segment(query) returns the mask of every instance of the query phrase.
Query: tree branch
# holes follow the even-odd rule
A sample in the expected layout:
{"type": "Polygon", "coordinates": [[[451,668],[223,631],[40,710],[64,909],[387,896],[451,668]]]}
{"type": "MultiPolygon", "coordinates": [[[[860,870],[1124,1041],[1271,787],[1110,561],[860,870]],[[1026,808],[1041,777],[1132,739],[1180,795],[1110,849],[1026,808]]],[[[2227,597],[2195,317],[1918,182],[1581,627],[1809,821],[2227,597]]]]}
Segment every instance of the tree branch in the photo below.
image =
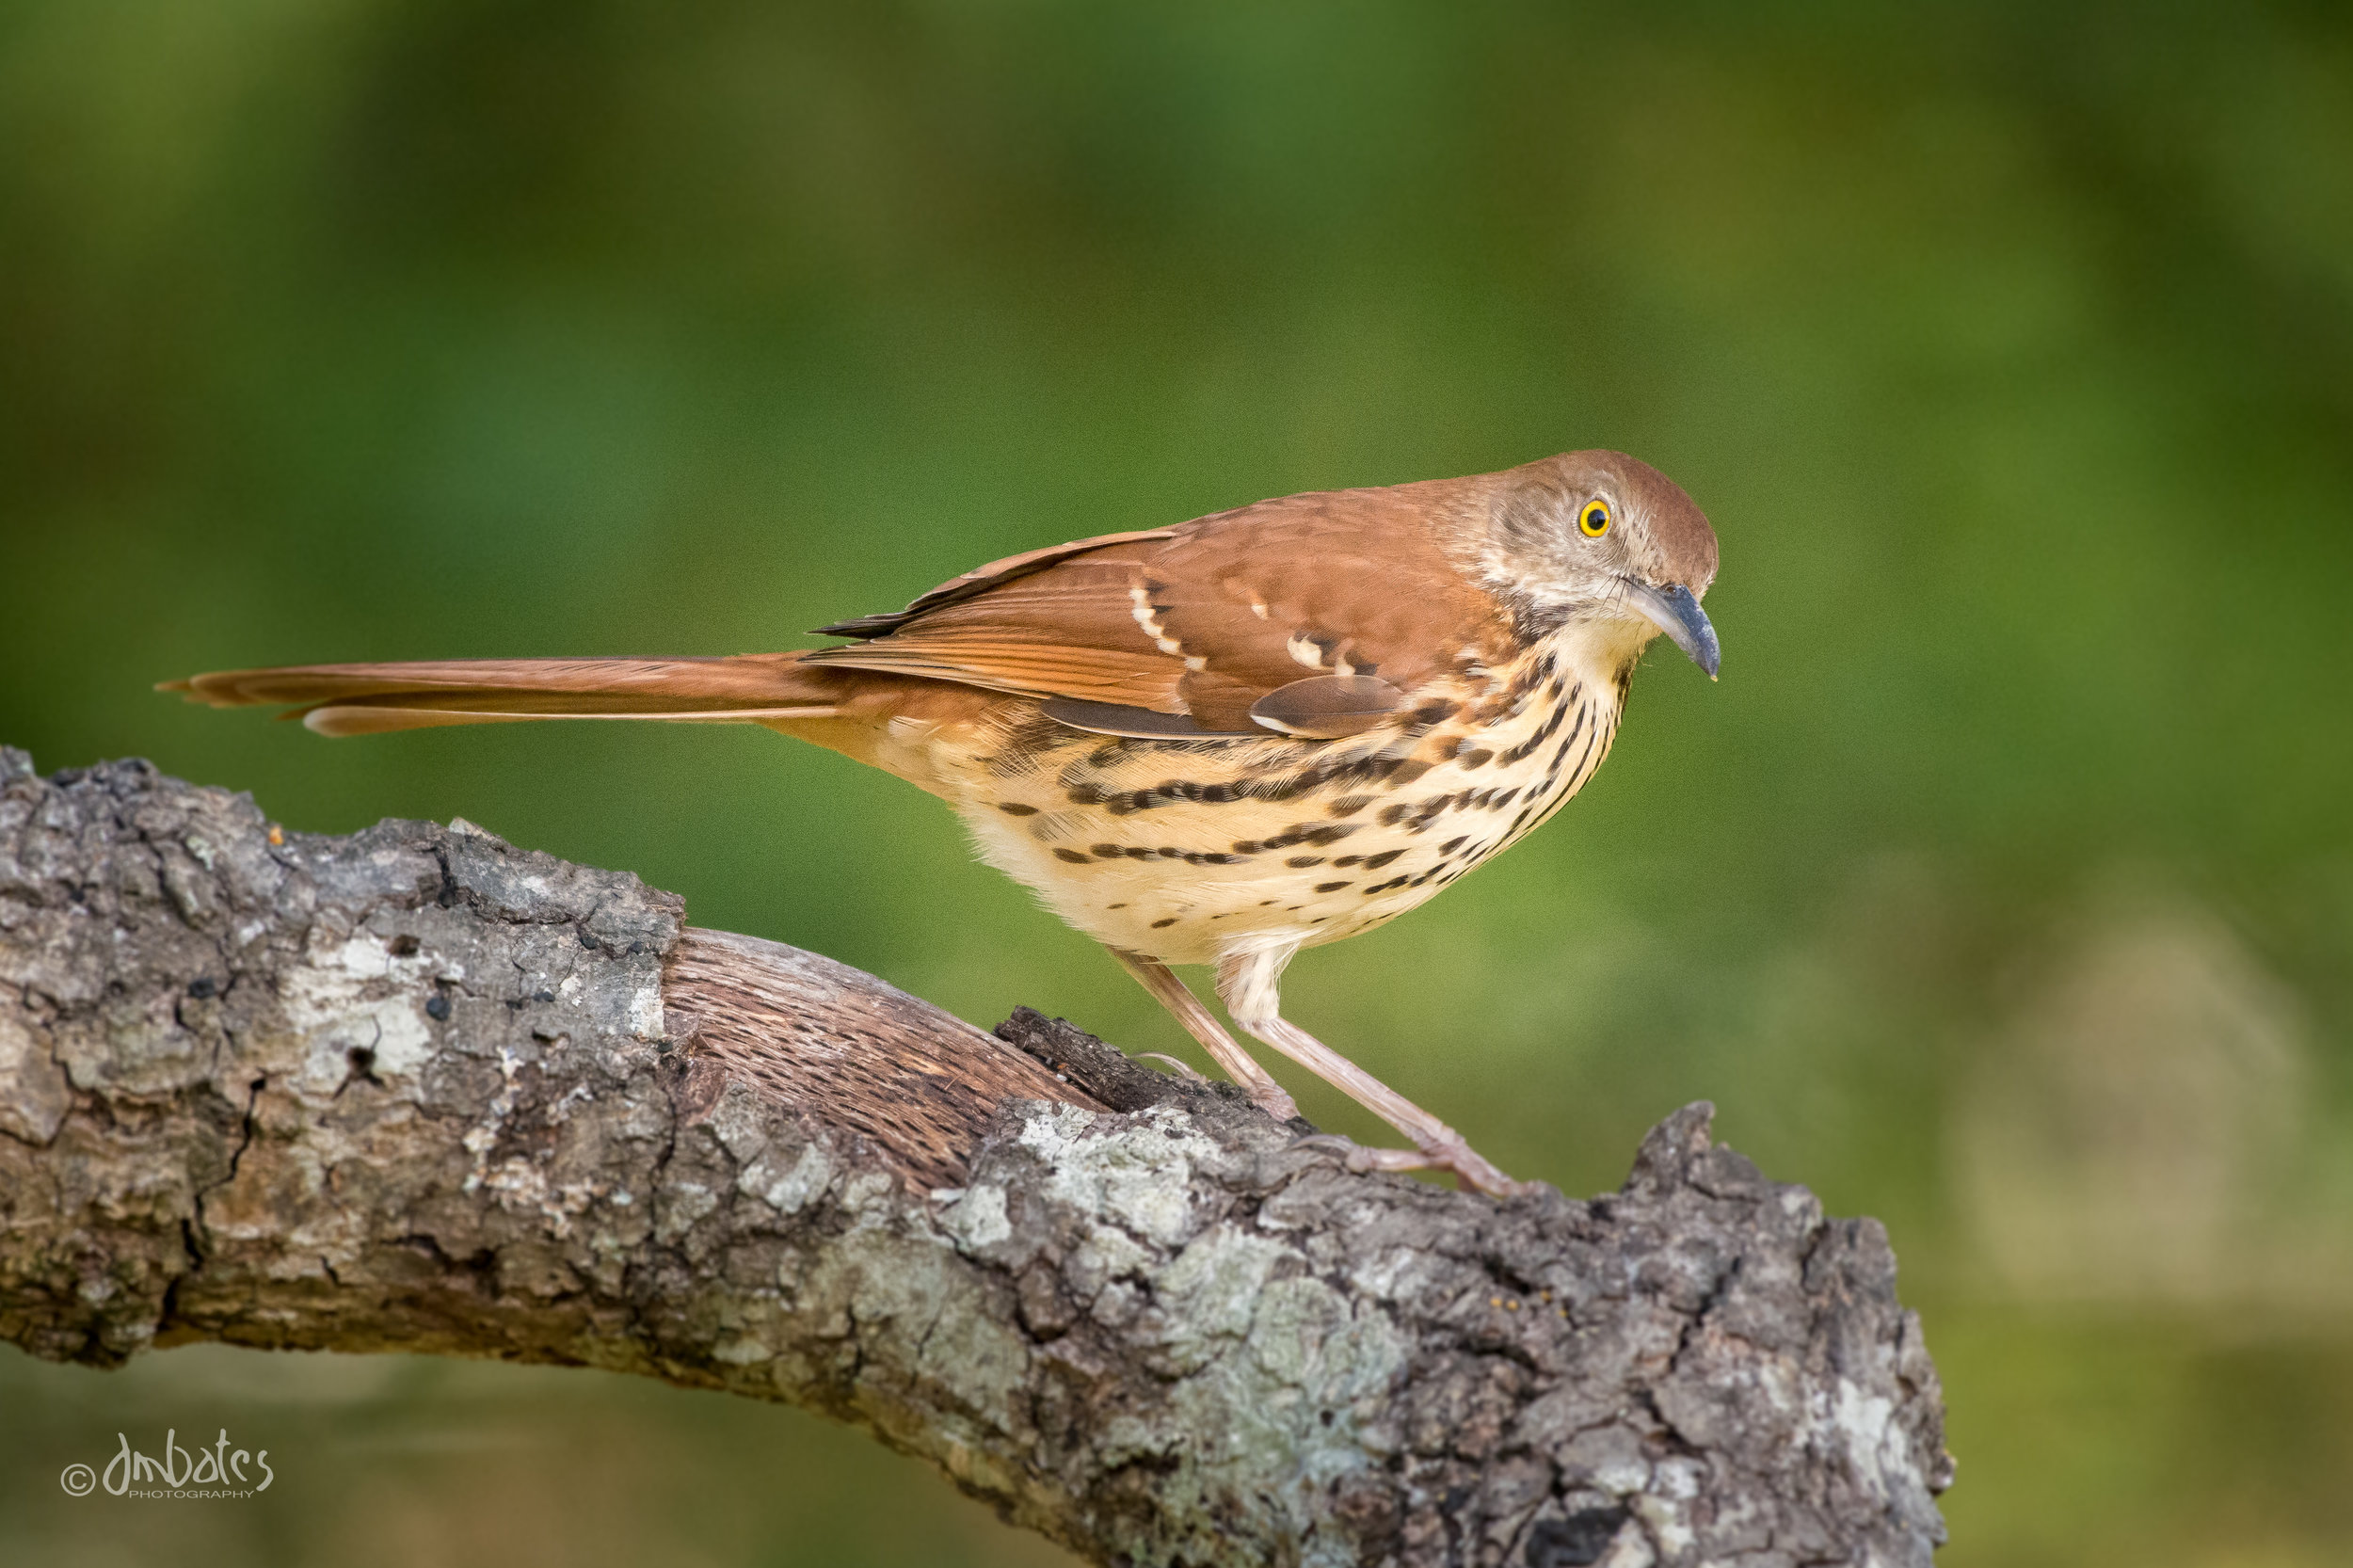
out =
{"type": "Polygon", "coordinates": [[[1948,1481],[1938,1383],[1876,1222],[1825,1220],[1816,1200],[1709,1143],[1705,1104],[1677,1112],[1646,1139],[1624,1192],[1582,1204],[1549,1194],[1506,1203],[1341,1168],[1225,1087],[1170,1080],[1026,1009],[991,1037],[855,969],[776,944],[688,928],[675,896],[511,846],[470,825],[388,822],[346,839],[282,833],[244,796],[185,785],[132,761],[38,777],[23,752],[0,751],[0,1336],[43,1357],[103,1365],[177,1342],[423,1352],[608,1368],[822,1409],[929,1461],[1010,1518],[1103,1563],[1924,1564],[1944,1530],[1930,1496],[1948,1481]]]}

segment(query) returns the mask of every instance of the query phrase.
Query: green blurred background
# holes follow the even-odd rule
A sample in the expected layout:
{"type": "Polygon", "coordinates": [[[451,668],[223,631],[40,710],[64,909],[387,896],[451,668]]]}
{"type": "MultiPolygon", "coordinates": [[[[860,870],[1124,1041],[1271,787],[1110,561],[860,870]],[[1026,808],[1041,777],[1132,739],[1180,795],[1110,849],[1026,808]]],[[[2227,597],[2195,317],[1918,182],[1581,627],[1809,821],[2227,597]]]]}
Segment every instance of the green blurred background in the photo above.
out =
{"type": "MultiPolygon", "coordinates": [[[[1654,655],[1609,767],[1537,839],[1401,924],[1303,959],[1286,994],[1293,1016],[1455,1123],[1507,1167],[1581,1194],[1615,1185],[1649,1123],[1700,1096],[1766,1170],[1888,1223],[1950,1398],[1952,1567],[2150,1563],[2262,1568],[2353,1561],[2353,27],[2336,6],[1241,6],[615,4],[595,0],[19,0],[0,9],[0,733],[49,769],[126,755],[242,790],[302,830],[450,816],[683,893],[694,920],[828,952],[986,1025],[1027,1001],[1137,1048],[1193,1049],[1110,961],[967,856],[948,814],[907,787],[755,728],[520,727],[341,742],[152,695],[152,680],[296,660],[774,649],[1003,552],[1299,490],[1481,472],[1577,445],[1626,448],[1673,473],[1720,528],[1722,683],[1654,655]]],[[[859,1436],[794,1413],[582,1372],[193,1350],[106,1375],[0,1355],[0,1560],[77,1563],[1043,1563],[1065,1560],[859,1436]],[[277,1451],[274,1490],[239,1505],[65,1498],[56,1474],[144,1432],[218,1427],[277,1451]]],[[[1319,1122],[1369,1139],[1369,1118],[1287,1071],[1319,1122]]]]}

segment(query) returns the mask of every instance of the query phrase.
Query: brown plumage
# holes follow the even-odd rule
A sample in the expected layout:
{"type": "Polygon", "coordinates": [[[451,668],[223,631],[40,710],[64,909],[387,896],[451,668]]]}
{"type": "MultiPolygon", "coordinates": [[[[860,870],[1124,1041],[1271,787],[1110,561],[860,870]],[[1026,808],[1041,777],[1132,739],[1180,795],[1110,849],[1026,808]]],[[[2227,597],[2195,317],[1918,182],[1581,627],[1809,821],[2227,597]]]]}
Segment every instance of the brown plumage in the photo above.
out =
{"type": "Polygon", "coordinates": [[[1293,1115],[1291,1100],[1166,968],[1169,963],[1215,963],[1220,994],[1244,1030],[1326,1078],[1408,1132],[1414,1151],[1348,1150],[1357,1168],[1445,1168],[1486,1192],[1517,1190],[1457,1134],[1280,1016],[1278,977],[1294,952],[1389,920],[1537,825],[1577,792],[1608,752],[1634,661],[1662,630],[1714,675],[1716,638],[1698,604],[1716,572],[1716,537],[1700,510],[1663,474],[1622,454],[1583,451],[1470,478],[1284,497],[1162,529],[1101,536],[1006,557],[934,589],[903,610],[824,628],[852,641],[818,650],[718,658],[475,661],[307,666],[204,675],[167,686],[216,706],[286,703],[326,735],[562,717],[756,723],[828,746],[911,780],[956,808],[984,855],[1108,947],[1273,1114],[1293,1115]]]}

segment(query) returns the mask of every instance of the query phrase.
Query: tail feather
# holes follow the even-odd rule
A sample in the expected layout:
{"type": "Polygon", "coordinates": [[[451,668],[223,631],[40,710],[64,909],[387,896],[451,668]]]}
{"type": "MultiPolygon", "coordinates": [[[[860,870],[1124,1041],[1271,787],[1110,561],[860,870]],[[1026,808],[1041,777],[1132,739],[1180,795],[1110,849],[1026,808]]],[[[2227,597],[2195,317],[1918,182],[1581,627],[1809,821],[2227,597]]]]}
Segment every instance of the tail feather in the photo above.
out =
{"type": "Polygon", "coordinates": [[[680,722],[747,722],[831,717],[843,684],[839,674],[807,666],[800,654],[783,653],[718,658],[447,661],[365,664],[322,664],[209,673],[158,686],[216,708],[284,703],[315,732],[340,736],[442,726],[561,718],[623,718],[680,722]]]}

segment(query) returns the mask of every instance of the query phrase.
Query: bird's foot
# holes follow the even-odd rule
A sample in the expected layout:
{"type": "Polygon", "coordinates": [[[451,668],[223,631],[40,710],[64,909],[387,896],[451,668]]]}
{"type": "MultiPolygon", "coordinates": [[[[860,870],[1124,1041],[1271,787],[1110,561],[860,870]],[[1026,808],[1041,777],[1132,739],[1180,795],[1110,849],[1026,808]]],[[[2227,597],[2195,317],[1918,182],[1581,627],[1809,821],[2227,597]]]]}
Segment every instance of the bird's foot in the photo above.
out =
{"type": "Polygon", "coordinates": [[[1417,1149],[1368,1148],[1336,1134],[1314,1134],[1295,1140],[1290,1148],[1325,1148],[1340,1156],[1347,1169],[1354,1173],[1437,1170],[1453,1175],[1460,1186],[1496,1197],[1524,1196],[1545,1190],[1545,1184],[1513,1180],[1459,1139],[1417,1149]]]}

